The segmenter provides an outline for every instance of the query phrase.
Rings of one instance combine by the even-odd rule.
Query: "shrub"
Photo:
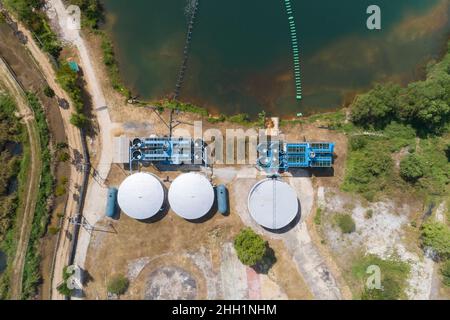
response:
[[[107,286],[107,288],[108,292],[113,294],[120,295],[124,294],[127,290],[129,285],[129,279],[122,275],[115,275],[109,282]]]
[[[424,176],[424,167],[422,163],[420,158],[416,155],[415,154],[407,156],[403,159],[402,160],[400,164],[400,174],[402,178],[406,181],[415,183],[418,180]]]
[[[48,233],[51,235],[56,235],[60,230],[60,228],[58,227],[51,226],[50,228],[49,226]]]
[[[351,215],[347,214],[341,214],[337,216],[337,223],[342,232],[342,233],[347,234],[353,233],[356,229],[356,225]]]
[[[55,97],[55,93],[53,89],[49,86],[46,86],[44,90],[44,94],[49,98],[53,98]]]
[[[443,265],[441,269],[441,273],[443,277],[443,283],[445,286],[450,287],[450,260],[447,260]]]
[[[69,148],[68,147],[68,144],[65,142],[58,142],[56,145],[56,149],[59,151],[65,149]]]
[[[60,154],[58,158],[60,162],[66,162],[70,159],[70,155],[66,152],[64,152]]]
[[[359,136],[352,136],[350,140],[350,147],[352,151],[355,151],[363,149],[367,144],[367,139],[363,136],[357,135]]]
[[[66,194],[66,186],[61,184],[59,184],[55,189],[55,195],[56,197],[60,197]]]
[[[239,260],[245,265],[250,266],[254,266],[263,259],[266,253],[267,248],[267,244],[262,237],[257,234],[250,228],[245,228],[238,234],[234,241],[234,247],[237,253]]]
[[[433,249],[440,259],[446,259],[450,258],[450,228],[443,223],[435,222],[426,222],[422,227],[422,233],[421,235],[422,239],[422,243],[424,247],[429,247]]]
[[[73,113],[70,119],[70,123],[75,126],[79,128],[83,128],[87,125],[88,121],[87,117],[85,115],[78,113]]]

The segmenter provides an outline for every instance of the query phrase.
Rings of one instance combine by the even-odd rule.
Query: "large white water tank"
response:
[[[157,177],[148,173],[136,173],[126,178],[119,187],[118,194],[118,203],[122,211],[129,216],[135,219],[141,220],[148,219],[158,214],[163,206],[165,195],[163,185]]]
[[[209,180],[203,175],[196,173],[187,173],[179,176],[173,181],[169,189],[168,198],[171,208],[176,214],[188,220],[196,220],[206,215],[211,209],[213,205],[215,196],[213,188]]]
[[[250,192],[248,199],[248,206],[251,216],[257,223],[266,228],[273,230],[277,230],[286,227],[297,217],[299,209],[299,204],[296,192],[290,187],[290,185],[277,179],[266,179],[257,183]]]

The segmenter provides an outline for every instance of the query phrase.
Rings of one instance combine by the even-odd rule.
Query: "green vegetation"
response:
[[[68,1],[71,5],[75,5],[80,7],[82,15],[82,25],[86,27],[95,29],[98,28],[99,24],[104,20],[104,16],[103,9],[99,0],[70,0]]]
[[[57,71],[57,81],[62,87],[69,95],[74,105],[75,111],[72,115],[70,121],[73,125],[79,128],[83,128],[86,127],[89,121],[84,112],[84,105],[82,95],[82,83],[78,73],[72,70],[67,62],[63,62],[65,63],[61,63],[59,68]]]
[[[102,39],[101,47],[103,54],[103,61],[107,69],[110,81],[113,88],[127,98],[131,96],[130,91],[126,88],[121,79],[118,63],[115,56],[113,43],[105,32],[99,29],[99,25],[104,21],[104,11],[101,2],[97,0],[69,0],[69,4],[80,6],[82,17],[82,26],[93,32]],[[78,116],[73,122],[78,126],[83,123],[84,119],[82,119]]]
[[[228,116],[221,114],[217,117],[208,117],[207,121],[214,124],[217,123],[228,122],[244,126],[251,127],[249,126],[264,128],[265,126],[266,117],[266,113],[265,111],[261,111],[258,115],[257,119],[253,121],[248,114],[244,113]]]
[[[408,156],[403,159],[402,160],[400,164],[400,174],[402,178],[406,181],[412,182],[414,183],[424,175],[424,168],[423,164],[418,156],[414,154]]]
[[[443,284],[448,287],[450,287],[450,260],[448,260],[444,262],[441,268],[441,274],[443,278]]]
[[[53,89],[49,86],[46,86],[44,89],[44,94],[49,98],[53,98],[55,97],[55,93]]]
[[[374,255],[368,255],[358,260],[353,264],[352,271],[353,276],[359,281],[360,293],[360,298],[364,300],[397,300],[406,298],[404,291],[410,271],[410,265],[395,258],[384,260]],[[381,273],[381,289],[368,289],[366,284],[369,274],[366,273],[369,266],[379,266]]]
[[[54,181],[51,170],[51,155],[49,147],[49,131],[44,111],[38,99],[34,94],[28,93],[27,96],[28,102],[34,113],[37,124],[40,141],[42,165],[41,177],[36,205],[29,242],[27,250],[23,276],[22,299],[30,299],[36,292],[41,278],[40,271],[40,261],[39,246],[40,240],[45,234],[49,218],[49,213],[48,202],[53,193]]]
[[[68,181],[67,177],[63,177],[59,182],[55,189],[55,195],[56,197],[60,197],[66,194],[67,185]]]
[[[322,210],[321,208],[317,208],[316,213],[314,217],[314,223],[317,225],[321,225],[322,221]]]
[[[208,113],[206,109],[196,106],[192,104],[180,102],[179,101],[169,100],[165,99],[158,102],[155,105],[164,109],[178,110],[182,112],[186,112],[198,114],[207,117]]]
[[[393,174],[393,161],[386,147],[387,142],[385,138],[376,136],[359,136],[350,138],[350,150],[347,162],[347,168],[345,180],[342,186],[344,191],[361,193],[367,200],[373,200],[375,196],[386,188]]]
[[[349,234],[355,232],[356,228],[356,225],[351,215],[349,214],[338,214],[336,217],[336,222],[338,226],[343,234]]]
[[[102,38],[102,42],[101,46],[103,53],[103,61],[108,71],[109,79],[113,88],[118,92],[127,98],[131,97],[131,92],[126,88],[122,81],[120,74],[119,66],[114,52],[114,47],[112,42],[104,32],[98,31],[96,33]]]
[[[238,234],[234,241],[234,247],[237,253],[239,260],[245,265],[250,266],[254,266],[263,260],[267,250],[267,243],[262,237],[257,234],[250,228],[245,228]]]
[[[108,283],[107,288],[108,292],[113,294],[120,295],[124,294],[127,290],[129,285],[129,281],[125,276],[121,275],[115,275]]]
[[[45,1],[33,0],[5,0],[4,3],[7,7],[16,13],[20,21],[24,23],[33,33],[42,49],[57,59],[62,48],[60,43],[57,38],[56,34],[52,31],[49,25],[45,14],[42,10]]]
[[[366,219],[371,219],[373,216],[373,211],[374,210],[370,209],[366,211],[365,216]]]
[[[450,181],[449,142],[450,136],[448,132],[450,121],[450,50],[441,62],[429,66],[426,80],[415,82],[404,88],[394,84],[378,85],[367,93],[357,97],[351,107],[351,118],[356,127],[346,127],[341,129],[350,135],[349,151],[345,181],[342,186],[343,191],[360,193],[367,199],[371,201],[384,194],[411,187],[425,195],[429,194],[438,195],[446,194]],[[400,157],[400,169],[398,173],[394,166],[394,153],[401,151],[404,147],[407,151],[407,155]],[[361,129],[369,130],[369,133],[361,134]]]
[[[423,247],[431,247],[441,260],[450,259],[450,227],[442,223],[438,222],[428,221],[422,227],[421,233],[422,243]]]
[[[368,128],[383,129],[393,121],[399,122],[412,125],[422,136],[440,134],[445,130],[448,125],[450,118],[450,53],[447,54],[442,61],[429,67],[426,80],[412,83],[405,88],[392,84],[380,85],[376,85],[374,89],[365,94],[358,96],[352,107],[352,119],[355,124]]]
[[[21,198],[25,191],[26,185],[26,178],[29,168],[30,154],[26,131],[18,119],[14,115],[17,110],[15,104],[11,98],[4,94],[0,94],[0,160],[2,164],[0,168],[0,250],[4,252],[8,260],[12,261],[15,255],[16,241],[16,229],[15,223],[17,210],[20,206]],[[0,277],[0,300],[8,299],[8,296],[11,268],[10,264],[5,271]],[[12,154],[9,146],[16,143],[22,145],[22,154]],[[11,187],[17,178],[17,190]]]
[[[69,279],[72,275],[73,274],[68,272],[68,268],[67,266],[63,268],[63,281],[57,288],[57,289],[60,294],[65,296],[68,297],[72,296],[73,292],[73,289],[70,289],[67,284]]]

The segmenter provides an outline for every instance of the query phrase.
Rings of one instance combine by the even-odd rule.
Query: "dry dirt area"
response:
[[[311,296],[289,252],[282,241],[268,238],[270,246],[275,252],[276,262],[267,273],[257,273],[252,269],[243,266],[238,260],[232,245],[233,238],[244,225],[238,214],[232,210],[228,217],[212,212],[209,217],[200,223],[189,222],[177,216],[170,210],[152,221],[142,222],[131,219],[121,213],[119,220],[102,219],[96,226],[99,231],[94,232],[90,243],[85,267],[90,276],[85,292],[88,299],[107,299],[106,285],[111,276],[118,273],[127,275],[131,281],[130,289],[122,299],[164,299],[171,298],[220,299],[309,299]],[[110,185],[118,186],[128,173],[118,166],[114,166],[108,179]],[[147,170],[159,175],[167,187],[180,172],[159,172],[147,168]],[[219,177],[217,183],[226,182]]]

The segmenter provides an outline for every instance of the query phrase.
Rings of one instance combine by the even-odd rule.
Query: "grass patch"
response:
[[[322,221],[322,210],[321,208],[317,208],[316,213],[314,217],[314,223],[317,225],[321,225]]]
[[[385,260],[373,255],[369,255],[357,260],[352,267],[352,276],[357,282],[358,295],[357,298],[365,300],[394,300],[405,299],[406,295],[404,291],[410,271],[410,265],[395,258]],[[368,289],[366,285],[369,275],[367,272],[368,266],[379,266],[381,273],[381,289]]]

